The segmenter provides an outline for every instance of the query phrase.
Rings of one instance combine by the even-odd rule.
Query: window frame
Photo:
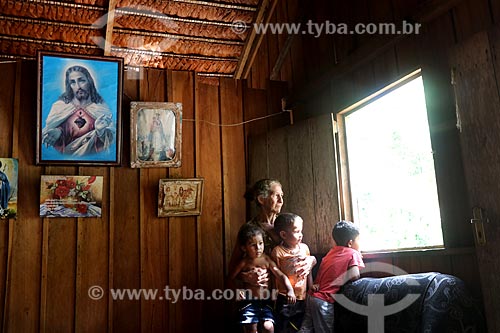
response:
[[[384,87],[351,105],[334,114],[335,126],[335,130],[337,138],[337,153],[338,177],[340,218],[344,220],[354,221],[349,164],[349,159],[347,145],[347,136],[345,122],[346,117],[389,93],[390,93],[417,78],[422,77],[422,70],[419,68]],[[428,246],[412,248],[401,248],[389,250],[383,250],[365,251],[369,253],[374,253],[419,251],[434,250],[434,249],[441,250],[445,249],[445,238],[443,220],[443,216],[441,216],[441,227],[443,239],[443,246]],[[439,199],[439,191],[438,176],[436,170],[436,165],[434,167],[436,182],[436,189],[438,192],[438,198],[440,210],[442,210],[441,203]],[[431,127],[429,123],[429,134],[432,139]]]

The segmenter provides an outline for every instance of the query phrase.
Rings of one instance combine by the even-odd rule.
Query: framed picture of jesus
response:
[[[38,106],[37,149],[36,160],[37,164],[105,165],[119,165],[121,152],[121,106],[123,59],[111,57],[98,57],[56,53],[43,51],[38,53]]]

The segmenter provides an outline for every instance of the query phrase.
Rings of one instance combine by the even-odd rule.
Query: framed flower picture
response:
[[[158,207],[158,216],[161,217],[177,216],[200,215],[201,211],[203,192],[203,188],[204,178],[194,178],[192,179],[160,179],[159,184]]]
[[[182,103],[158,102],[131,102],[131,168],[154,167],[181,167],[182,112]]]
[[[0,219],[8,219],[17,217],[18,177],[18,160],[13,158],[0,158]]]
[[[121,110],[123,59],[112,57],[103,57],[79,55],[40,51],[38,55],[38,110],[37,145],[36,160],[37,164],[106,165],[119,165],[121,153]]]
[[[101,217],[102,200],[103,176],[64,176],[42,175],[40,189],[40,217]]]

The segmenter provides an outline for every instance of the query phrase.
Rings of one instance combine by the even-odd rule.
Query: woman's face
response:
[[[271,213],[277,214],[280,213],[283,203],[283,199],[284,193],[283,195],[282,187],[278,184],[273,184],[271,187],[269,195],[265,198],[260,197],[260,202],[263,208]]]

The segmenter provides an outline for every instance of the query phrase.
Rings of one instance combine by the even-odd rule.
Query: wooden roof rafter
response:
[[[241,33],[233,29],[234,22],[243,22],[249,26],[258,17],[269,10],[268,4],[278,0],[239,0],[207,1],[203,0],[78,0],[78,2],[66,2],[62,0],[3,0],[0,4],[0,37],[4,44],[0,48],[0,55],[31,58],[36,55],[37,50],[52,50],[57,52],[115,56],[123,56],[125,66],[140,66],[162,68],[176,70],[191,70],[205,77],[211,77],[233,75],[244,49],[249,31]],[[260,11],[263,2],[267,10]]]
[[[234,75],[234,79],[246,79],[250,70],[263,38],[265,34],[258,34],[254,26],[260,24],[268,24],[273,14],[278,0],[263,0],[254,22],[250,27],[250,31],[247,37],[246,43],[241,57]]]

